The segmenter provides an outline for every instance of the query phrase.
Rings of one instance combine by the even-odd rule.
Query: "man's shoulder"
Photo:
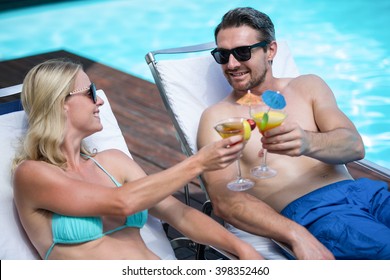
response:
[[[226,97],[225,99],[218,102],[208,107],[204,110],[202,114],[202,118],[206,118],[204,117],[211,118],[217,118],[222,115],[223,115],[227,112],[231,111],[231,110],[237,105],[230,101]]]
[[[321,77],[315,74],[303,74],[293,78],[287,78],[285,79],[289,82],[287,83],[290,84],[297,82],[314,82],[323,81]]]
[[[211,105],[204,110],[203,114],[212,114],[213,112],[221,110],[227,107],[231,106],[229,103],[222,100],[216,103]]]
[[[285,78],[281,79],[282,84],[281,87],[283,91],[287,90],[302,91],[311,90],[316,87],[320,88],[325,85],[326,85],[325,81],[320,77],[318,75],[312,74],[305,74],[292,78]]]

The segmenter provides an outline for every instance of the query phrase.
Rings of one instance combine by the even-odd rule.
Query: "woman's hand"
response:
[[[196,155],[199,158],[200,162],[203,166],[204,171],[209,171],[221,169],[225,168],[239,158],[244,147],[243,136],[237,135],[211,143],[207,145],[200,149]]]

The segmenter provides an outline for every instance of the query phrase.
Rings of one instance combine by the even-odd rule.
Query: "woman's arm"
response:
[[[228,252],[236,256],[240,259],[263,259],[261,255],[259,255],[253,247],[238,238],[227,230],[221,225],[211,218],[194,208],[187,206],[171,196],[170,196],[151,209],[150,208],[150,213],[165,221],[190,239],[198,243],[210,245]]]
[[[241,136],[226,139],[210,144],[193,156],[166,170],[152,175],[147,176],[137,164],[123,153],[117,155],[110,161],[114,164],[109,169],[121,171],[114,172],[125,182],[121,188],[112,188],[69,176],[64,170],[44,162],[34,161],[26,161],[20,164],[16,170],[14,176],[15,198],[20,203],[29,203],[33,209],[44,209],[64,215],[80,216],[109,215],[127,216],[142,210],[150,208],[180,188],[192,179],[204,171],[217,169],[226,167],[236,160],[243,147],[241,143],[232,145],[242,140]]]

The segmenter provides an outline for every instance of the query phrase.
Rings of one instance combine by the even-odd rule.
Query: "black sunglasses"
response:
[[[89,87],[84,88],[76,90],[73,91],[69,93],[69,95],[73,95],[82,93],[87,90],[88,90],[88,95],[90,95],[92,100],[96,105],[97,100],[96,87],[94,83],[91,83]]]
[[[269,42],[264,40],[258,43],[254,44],[250,46],[242,46],[234,48],[230,50],[226,49],[222,49],[216,48],[215,49],[211,51],[211,53],[215,60],[218,64],[224,64],[228,63],[230,55],[231,55],[232,53],[236,60],[241,61],[248,61],[251,57],[251,50],[254,48],[261,47],[265,47]]]

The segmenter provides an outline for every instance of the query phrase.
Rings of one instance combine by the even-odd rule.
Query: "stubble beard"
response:
[[[255,77],[251,76],[251,78],[244,86],[240,86],[238,87],[229,79],[228,78],[228,83],[231,85],[234,90],[234,92],[239,93],[245,94],[248,90],[261,86],[264,82],[268,71],[268,68],[264,64],[263,72],[258,75]]]
[[[245,91],[246,91],[253,88],[258,87],[264,83],[268,70],[267,68],[264,68],[264,71],[258,76],[254,78],[253,78],[247,83]]]

